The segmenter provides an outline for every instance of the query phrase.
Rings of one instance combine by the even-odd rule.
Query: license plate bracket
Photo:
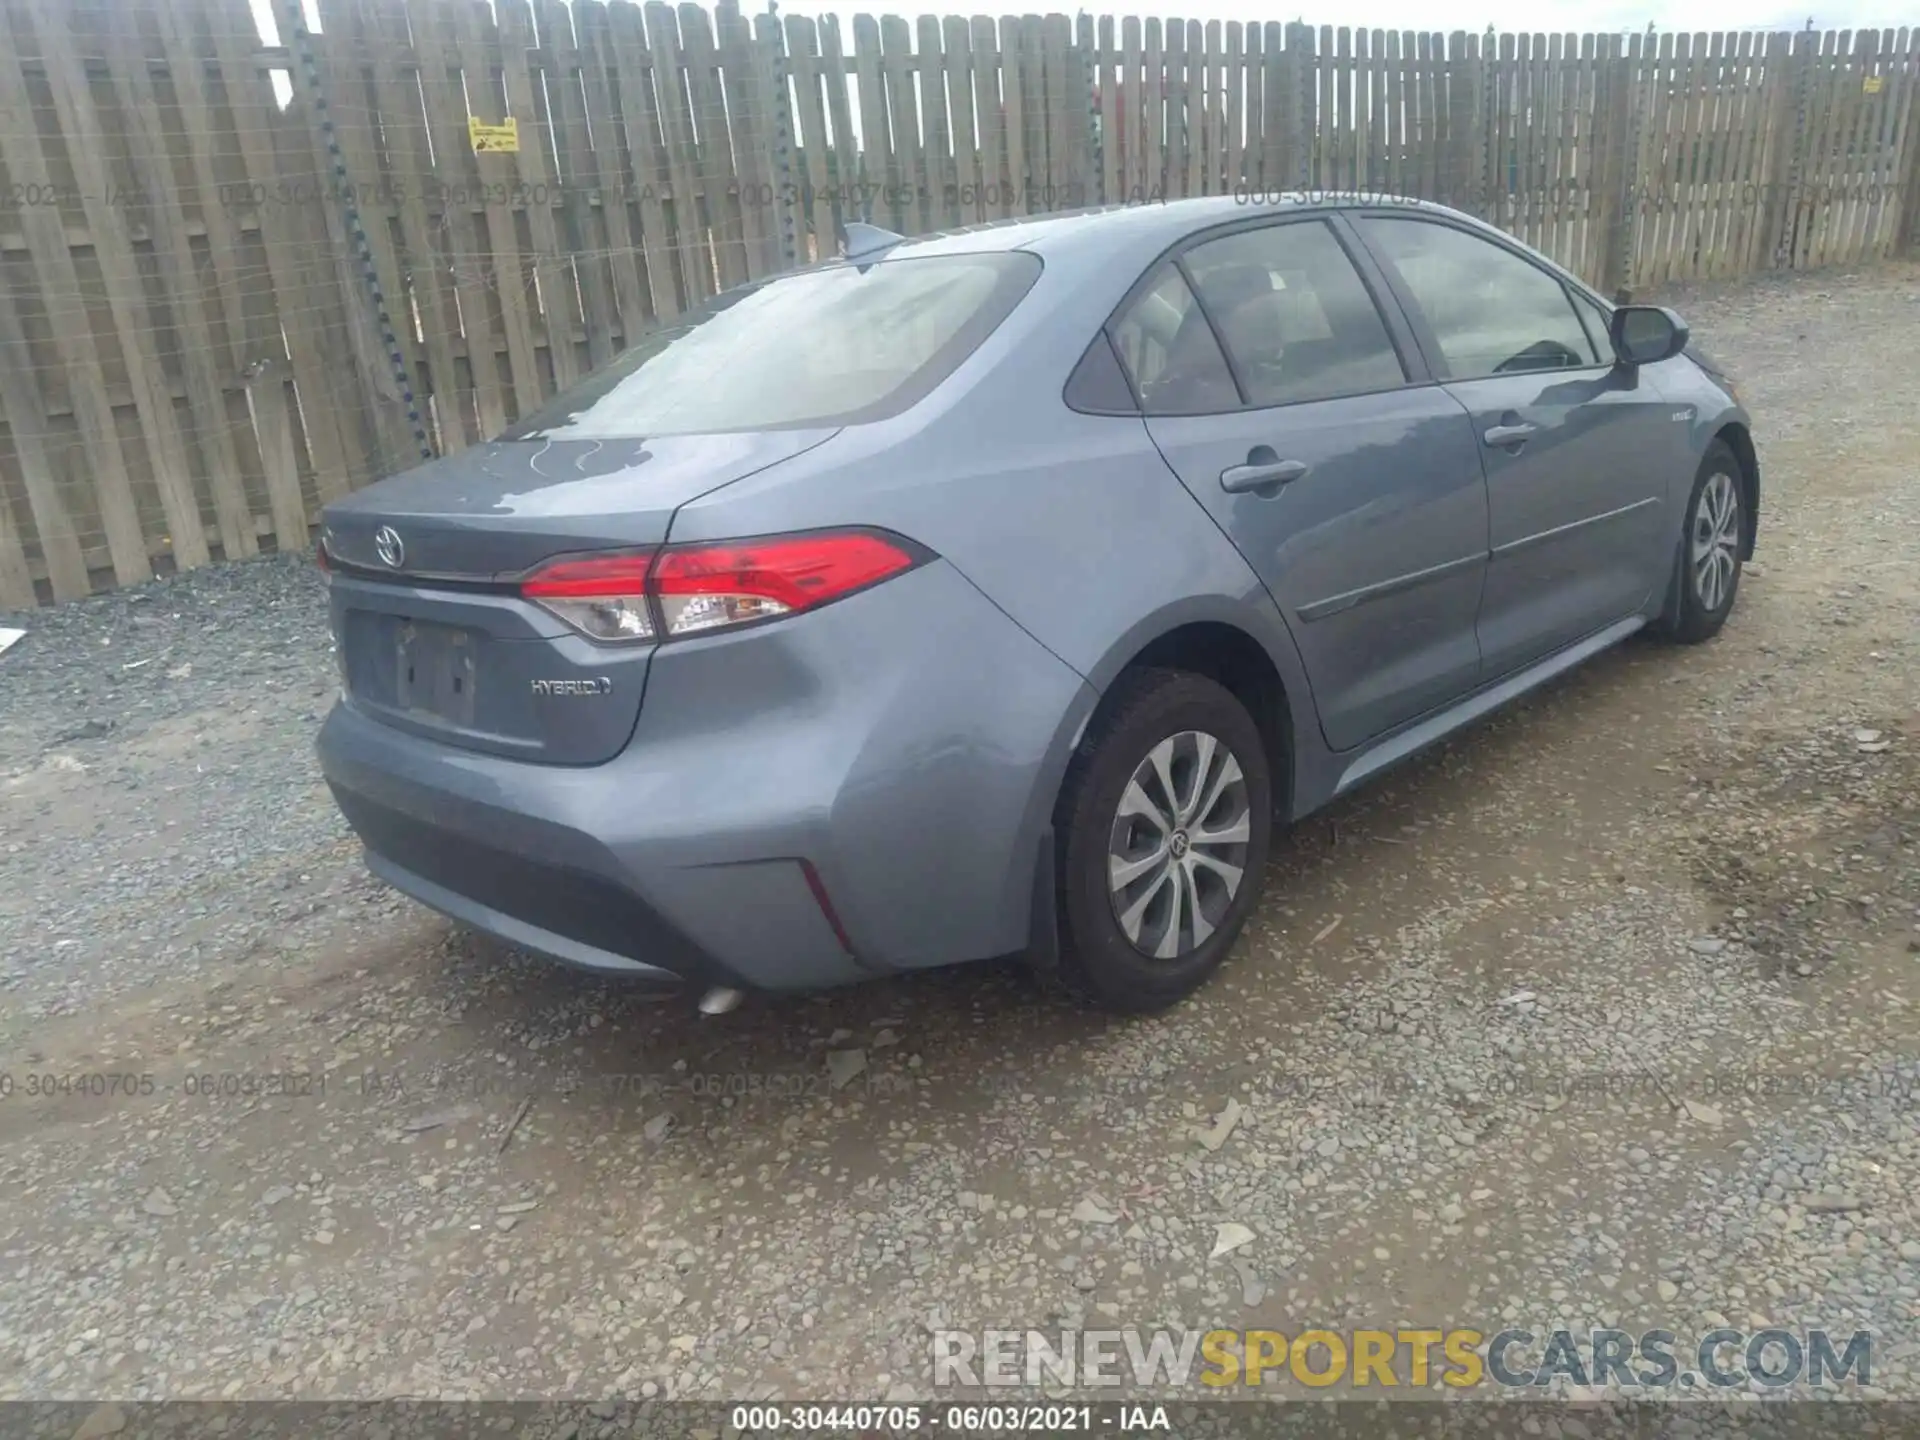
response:
[[[476,647],[472,635],[463,629],[411,620],[400,625],[396,633],[396,705],[404,713],[467,729],[473,726],[476,713]]]

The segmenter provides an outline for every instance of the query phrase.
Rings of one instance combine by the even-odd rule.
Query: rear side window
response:
[[[971,255],[891,258],[865,268],[839,265],[792,274],[718,295],[661,330],[519,421],[502,439],[631,439],[666,435],[834,426],[881,419],[906,409],[950,374],[1007,316],[1041,273],[1039,258],[1021,251]]]
[[[1397,271],[1437,343],[1450,380],[1473,379],[1498,374],[1593,366],[1599,357],[1559,280],[1523,258],[1480,237],[1443,224],[1394,218],[1362,217],[1356,222],[1372,249]]]
[[[1180,272],[1169,264],[1111,328],[1112,341],[1147,414],[1212,413],[1240,408],[1241,397],[1209,323]]]
[[[1366,393],[1401,386],[1407,378],[1378,309],[1339,242],[1323,222],[1301,222],[1242,231],[1194,247],[1182,259],[1218,329],[1252,405],[1265,406]]]

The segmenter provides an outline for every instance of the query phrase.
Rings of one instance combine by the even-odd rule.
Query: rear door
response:
[[[1248,559],[1285,615],[1310,677],[1325,739],[1336,750],[1356,746],[1470,689],[1480,669],[1474,626],[1486,557],[1487,501],[1474,435],[1461,405],[1424,379],[1402,320],[1383,313],[1339,236],[1325,218],[1308,216],[1203,237],[1161,268],[1111,328],[1140,397],[1150,433],[1171,467]]]
[[[1667,482],[1672,473],[1671,409],[1648,378],[1613,363],[1597,307],[1531,258],[1464,226],[1402,213],[1363,215],[1352,222],[1396,289],[1432,369],[1470,413],[1488,481],[1491,553],[1477,627],[1486,680],[1507,674],[1638,611],[1663,577],[1673,551],[1662,535]]]

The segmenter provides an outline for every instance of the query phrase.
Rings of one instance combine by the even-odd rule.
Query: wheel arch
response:
[[[1132,670],[1148,667],[1182,670],[1207,676],[1223,686],[1248,709],[1265,743],[1274,785],[1275,815],[1289,816],[1297,790],[1301,737],[1317,735],[1310,693],[1293,641],[1275,611],[1271,626],[1262,624],[1258,609],[1244,602],[1231,606],[1201,602],[1176,605],[1136,627],[1110,650],[1089,680],[1102,697],[1075,736],[1073,748],[1110,700],[1118,680]]]
[[[1069,762],[1092,725],[1111,703],[1117,682],[1131,670],[1152,667],[1186,670],[1206,675],[1227,688],[1248,709],[1267,747],[1276,820],[1290,817],[1301,773],[1301,745],[1318,736],[1308,684],[1290,634],[1263,591],[1244,598],[1192,597],[1145,616],[1107,649],[1085,677],[1095,698],[1069,732],[1060,754],[1047,768],[1046,792],[1034,798],[1041,817],[1033,863],[1027,951],[1029,962],[1042,971],[1058,968],[1059,930],[1056,817]]]
[[[1742,420],[1734,419],[1721,424],[1713,436],[1713,440],[1725,444],[1733,453],[1740,468],[1742,521],[1742,561],[1751,560],[1755,551],[1760,500],[1760,481],[1757,454],[1749,427]]]

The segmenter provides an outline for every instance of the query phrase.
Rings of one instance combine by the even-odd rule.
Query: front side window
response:
[[[1356,222],[1373,250],[1396,270],[1438,346],[1449,379],[1464,380],[1499,374],[1594,366],[1600,359],[1558,279],[1518,256],[1482,238],[1443,224],[1398,218],[1362,217]]]
[[[1198,245],[1184,255],[1183,261],[1218,329],[1252,405],[1265,406],[1373,392],[1403,385],[1406,376],[1377,307],[1337,239],[1323,221],[1273,225],[1236,233]]]
[[[865,268],[842,264],[788,275],[720,294],[665,327],[510,427],[502,439],[635,439],[655,436],[834,426],[876,419],[904,410],[946,377],[1002,322],[1039,276],[1039,258],[1020,251],[949,256],[896,256]]]
[[[1242,400],[1207,318],[1178,269],[1169,264],[1111,328],[1111,338],[1146,414],[1209,414],[1238,408]]]

